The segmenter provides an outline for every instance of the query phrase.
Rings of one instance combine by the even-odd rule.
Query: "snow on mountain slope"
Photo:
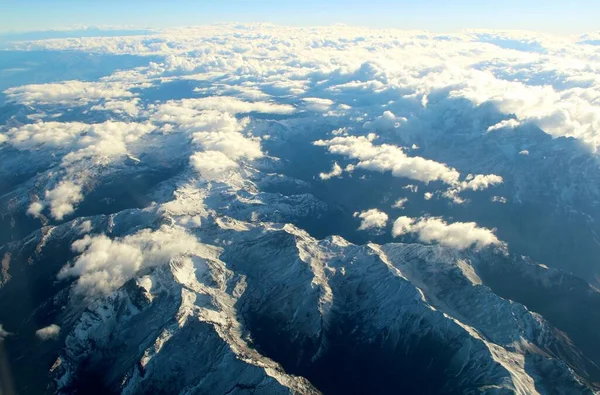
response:
[[[60,394],[93,387],[128,394],[148,392],[217,393],[239,392],[282,393],[397,391],[439,393],[513,392],[518,394],[591,392],[596,358],[574,346],[569,337],[519,303],[498,296],[486,284],[490,272],[511,262],[511,273],[531,271],[529,262],[512,257],[505,247],[460,251],[438,245],[406,244],[353,244],[336,235],[318,240],[290,222],[312,221],[318,225],[331,214],[328,206],[309,193],[289,194],[275,192],[278,188],[308,188],[305,182],[265,174],[246,164],[218,180],[205,180],[188,169],[161,183],[152,192],[154,203],[144,209],[127,209],[116,214],[84,217],[46,228],[3,247],[13,258],[11,277],[0,291],[10,296],[31,270],[25,262],[46,266],[42,276],[60,279],[34,303],[30,316],[15,317],[12,325],[26,332],[33,315],[58,323],[62,329],[57,349],[46,351],[46,356],[60,354],[51,367],[52,389]],[[122,263],[94,257],[91,247],[106,233],[113,248],[138,248],[142,264],[132,272]],[[103,276],[116,270],[124,277],[99,295],[82,293],[85,276]],[[74,279],[60,275],[67,266],[81,271]],[[81,242],[87,234],[90,240],[69,252],[69,247]],[[188,238],[182,250],[177,243]],[[262,192],[261,186],[274,191]]]
[[[294,225],[261,221],[254,211],[278,219],[307,217],[304,205],[289,206],[277,204],[283,196],[224,186],[186,183],[164,187],[175,191],[171,200],[142,209],[127,210],[115,215],[83,218],[52,227],[8,246],[15,265],[48,261],[45,252],[64,247],[86,235],[106,234],[120,243],[141,232],[184,232],[196,238],[194,250],[165,256],[159,266],[145,265],[123,285],[101,297],[78,295],[77,281],[58,281],[52,291],[35,304],[43,306],[37,313],[50,317],[62,327],[60,356],[52,368],[56,392],[100,386],[110,392],[137,393],[169,388],[184,393],[241,391],[310,393],[316,391],[337,392],[363,388],[416,390],[425,387],[428,393],[513,390],[516,394],[547,393],[551,388],[562,393],[585,390],[587,356],[582,355],[562,333],[522,305],[495,295],[478,274],[484,268],[502,266],[509,257],[504,249],[460,252],[445,247],[414,244],[353,245],[337,235],[319,241]],[[60,260],[47,267],[47,275],[56,276],[65,262]],[[20,278],[12,265],[13,278],[0,290],[7,294]],[[233,389],[227,378],[240,377]],[[513,270],[529,270],[526,261]]]
[[[465,257],[441,247],[396,244],[356,246],[336,236],[319,242],[294,226],[243,222],[225,218],[210,220],[196,231],[198,238],[208,243],[203,256],[174,258],[171,263],[136,277],[120,289],[88,306],[66,337],[65,346],[54,372],[58,390],[95,383],[86,370],[105,369],[106,384],[121,388],[125,394],[166,388],[186,392],[224,391],[227,374],[240,375],[240,388],[254,388],[263,394],[273,390],[277,383],[304,394],[314,390],[307,382],[282,372],[302,375],[323,391],[336,391],[378,376],[381,388],[414,389],[427,384],[428,376],[441,374],[446,379],[428,383],[435,392],[469,392],[489,388],[504,388],[521,394],[546,393],[552,389],[567,393],[573,388],[585,389],[577,375],[556,355],[570,356],[570,346],[545,320],[516,303],[498,297],[486,287],[470,280],[475,276]],[[360,363],[361,347],[367,347],[370,357],[390,365],[372,373]],[[391,367],[408,369],[414,375],[409,387]],[[340,384],[343,369],[350,369],[353,377]],[[352,357],[353,365],[344,367],[344,359]],[[495,259],[504,260],[504,253],[498,252]],[[560,377],[550,388],[544,384]],[[442,348],[433,353],[432,342]],[[219,366],[218,373],[205,373]],[[567,362],[577,364],[576,356]]]
[[[233,298],[220,289],[230,275],[210,252],[206,257],[181,259],[130,282],[110,296],[99,300],[86,309],[65,341],[66,346],[55,369],[57,392],[68,392],[74,388],[79,390],[99,385],[105,386],[109,392],[119,387],[122,393],[174,392],[179,393],[288,393],[293,392],[312,393],[317,391],[305,380],[285,374],[277,364],[251,349],[241,337],[233,306]],[[101,382],[95,377],[100,370],[105,373]],[[215,287],[203,283],[216,281]]]
[[[516,42],[509,33],[440,35],[340,27],[312,29],[226,25],[208,28],[158,32],[151,36],[57,40],[18,44],[24,48],[153,54],[146,66],[112,71],[100,79],[20,86],[6,90],[0,105],[0,334],[20,393],[219,393],[412,393],[569,394],[592,393],[600,387],[600,293],[591,284],[598,283],[598,177],[597,54],[588,45],[565,39],[556,42],[540,38],[530,53],[497,45]],[[590,67],[571,67],[571,59],[586,58]],[[548,81],[539,67],[565,79]]]

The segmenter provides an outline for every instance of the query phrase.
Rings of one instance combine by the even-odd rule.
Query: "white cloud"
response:
[[[29,105],[40,104],[57,104],[82,105],[90,102],[104,99],[119,98],[129,98],[135,96],[129,90],[130,86],[124,86],[123,84],[114,82],[94,82],[72,81],[63,81],[65,82],[21,86],[8,89],[4,91],[9,100]]]
[[[231,24],[166,30],[152,36],[92,37],[44,40],[14,44],[20,49],[69,50],[114,54],[161,55],[165,60],[136,70],[125,70],[93,83],[76,81],[14,88],[6,91],[10,98],[22,102],[45,102],[119,99],[131,97],[132,88],[160,79],[185,77],[207,81],[218,76],[220,85],[230,85],[226,91],[247,98],[265,99],[272,96],[264,92],[274,91],[284,95],[301,95],[310,88],[311,98],[322,101],[337,99],[344,94],[353,108],[368,107],[367,118],[373,118],[373,106],[387,106],[395,112],[394,101],[400,98],[414,101],[415,109],[430,108],[434,92],[448,92],[450,97],[470,100],[473,104],[491,103],[507,114],[515,114],[516,120],[492,125],[491,130],[526,122],[533,122],[553,136],[573,136],[595,148],[600,142],[600,79],[597,72],[600,63],[594,46],[585,44],[587,39],[522,32],[467,32],[444,35],[443,39],[436,33],[337,26],[310,29],[260,24],[246,26],[243,32]],[[506,45],[497,45],[500,41],[526,43],[517,51]]]
[[[200,173],[202,177],[208,180],[221,180],[232,170],[238,168],[238,164],[220,151],[204,151],[202,152],[197,152],[190,157],[190,162],[193,168]]]
[[[49,151],[59,167],[55,173],[57,177],[64,174],[63,178],[53,190],[46,190],[45,195],[42,201],[32,203],[27,210],[27,214],[38,218],[46,206],[50,206],[51,214],[55,219],[62,220],[64,216],[72,213],[77,205],[83,198],[81,185],[85,185],[87,178],[94,174],[90,169],[99,166],[108,166],[123,160],[128,154],[130,147],[140,145],[140,140],[155,129],[154,125],[148,122],[144,123],[107,121],[99,124],[87,124],[79,122],[39,122],[9,129],[7,134],[9,138],[8,143],[20,150],[35,151]]]
[[[329,110],[334,103],[332,100],[328,99],[312,97],[310,98],[306,98],[302,99],[305,105],[305,108],[311,111],[322,112]]]
[[[467,200],[458,195],[463,190],[465,189],[460,186],[456,186],[458,187],[452,187],[448,189],[442,193],[442,196],[452,201],[453,203],[458,204],[463,204],[467,202]],[[425,200],[430,200],[427,198],[429,197],[425,196]]]
[[[71,277],[77,277],[76,292],[89,295],[107,294],[123,285],[127,281],[132,278],[142,269],[169,263],[173,259],[189,254],[193,255],[199,253],[202,247],[194,237],[187,233],[182,228],[164,226],[157,230],[144,229],[132,235],[117,239],[111,239],[105,235],[91,236],[87,235],[82,239],[75,241],[72,245],[73,251],[80,254],[73,263],[64,267],[58,274],[59,279]]]
[[[249,137],[242,134],[249,122],[247,118],[239,119],[230,113],[217,111],[210,108],[223,104],[225,108],[235,112],[243,108],[243,112],[254,111],[261,108],[265,111],[278,111],[276,105],[268,103],[253,104],[234,100],[224,100],[228,98],[210,98],[210,102],[199,99],[191,99],[182,101],[168,102],[153,108],[151,119],[156,122],[164,122],[174,125],[177,129],[192,132],[193,142],[206,151],[218,151],[224,154],[232,160],[238,160],[242,158],[252,160],[263,156],[259,138]],[[288,107],[282,107],[280,111],[288,111]]]
[[[32,150],[41,146],[46,147],[68,148],[82,135],[84,131],[88,129],[89,125],[78,122],[67,123],[53,122],[39,122],[35,123],[13,128],[8,131],[9,143],[19,149],[26,150]]]
[[[408,190],[413,193],[417,193],[418,191],[418,186],[416,185],[411,184],[404,186],[402,189]]]
[[[404,235],[408,233],[412,233],[414,228],[415,220],[412,218],[405,216],[401,216],[395,220],[393,224],[392,233],[393,237],[396,237]]]
[[[408,198],[401,198],[397,200],[396,200],[392,207],[395,208],[403,209],[405,205],[408,201]]]
[[[374,121],[367,122],[362,126],[366,129],[370,131],[385,132],[393,131],[401,126],[402,124],[407,122],[407,119],[403,117],[397,117],[395,114],[388,110],[386,110],[382,115],[377,117]]]
[[[2,324],[0,324],[0,341],[4,340],[7,337],[12,335],[13,334],[9,332],[4,329]]]
[[[60,326],[56,325],[57,324],[53,324],[46,327],[40,329],[36,331],[36,336],[40,339],[45,341],[46,340],[50,340],[54,339],[58,337],[60,333]]]
[[[349,133],[348,129],[344,127],[337,129],[332,131],[331,133],[335,136],[344,135],[348,135]]]
[[[378,145],[373,144],[374,135],[366,136],[338,136],[328,140],[319,140],[314,142],[315,145],[328,147],[328,152],[359,160],[357,167],[363,169],[382,172],[391,171],[392,175],[421,181],[426,183],[439,180],[449,184],[458,182],[460,173],[454,169],[448,167],[444,164],[419,157],[410,157],[405,154],[402,148],[388,144]]]
[[[492,73],[472,72],[473,77],[466,80],[465,86],[452,92],[452,97],[465,97],[477,105],[490,101],[506,114],[515,114],[518,120],[500,125],[495,125],[492,130],[502,127],[515,127],[518,123],[529,122],[534,123],[547,133],[554,137],[566,136],[577,138],[588,144],[595,150],[600,143],[600,109],[597,103],[597,99],[600,95],[600,91],[595,88],[584,89],[577,87],[562,90],[549,85],[529,85],[526,80],[522,81],[509,81],[496,78]],[[506,63],[505,68],[510,69],[511,65]],[[533,74],[537,71],[531,70],[528,72]]]
[[[151,119],[156,122],[170,123],[181,129],[188,130],[192,132],[201,131],[206,132],[216,130],[229,133],[233,133],[243,131],[249,121],[246,119],[239,120],[230,113],[213,110],[204,110],[195,108],[186,104],[182,101],[169,101],[169,102],[149,108],[152,112]]]
[[[385,213],[376,209],[371,209],[358,213],[359,212],[354,213],[354,217],[358,217],[362,220],[358,230],[365,230],[377,228],[381,229],[385,227],[387,223],[388,219],[388,215]]]
[[[40,217],[42,212],[44,208],[44,204],[38,201],[36,201],[31,203],[26,213],[26,214],[36,218]]]
[[[80,105],[93,103],[92,109],[133,115],[145,120],[140,124],[113,122],[91,125],[75,122],[40,122],[13,128],[0,137],[18,149],[51,150],[68,174],[63,180],[77,186],[89,185],[76,176],[79,161],[90,161],[91,165],[111,165],[128,153],[137,141],[141,147],[156,131],[188,133],[199,152],[190,158],[191,165],[207,177],[220,177],[239,166],[243,161],[264,157],[259,140],[249,136],[253,125],[235,115],[252,112],[285,115],[295,114],[296,106],[273,102],[274,98],[285,96],[285,103],[300,102],[299,106],[327,112],[336,103],[348,103],[343,107],[352,114],[344,119],[345,126],[333,131],[334,139],[315,142],[333,153],[357,160],[345,170],[359,169],[384,172],[422,182],[441,181],[450,187],[443,195],[458,203],[463,201],[458,194],[465,189],[479,191],[501,183],[501,176],[481,174],[461,181],[458,171],[443,163],[407,154],[411,150],[390,144],[374,145],[375,136],[348,136],[349,131],[362,127],[382,135],[431,112],[439,103],[441,91],[449,95],[440,124],[429,125],[433,130],[455,127],[453,112],[484,103],[492,104],[510,118],[489,127],[488,131],[515,127],[524,123],[536,124],[553,136],[573,136],[595,147],[600,144],[600,60],[591,46],[577,44],[578,39],[554,38],[527,33],[494,33],[494,37],[520,37],[543,46],[545,54],[534,51],[516,51],[487,43],[480,33],[449,34],[444,41],[432,33],[340,27],[305,29],[266,25],[248,26],[244,33],[228,25],[166,31],[151,37],[103,37],[45,41],[17,44],[29,48],[92,51],[102,53],[156,54],[165,57],[163,61],[133,70],[121,70],[96,82],[69,81],[12,88],[5,91],[10,100],[31,105],[43,104]],[[180,79],[201,80],[211,86],[207,89],[199,88],[196,92],[213,96],[172,101],[142,107],[133,89]],[[61,190],[47,191],[46,199],[30,206],[29,215],[40,215],[45,206],[60,218],[69,213],[82,198],[75,188]],[[482,133],[489,123],[474,123],[473,128]],[[413,146],[414,142],[407,138],[406,145]],[[428,147],[419,141],[425,152]]]
[[[95,105],[91,107],[91,110],[98,111],[109,111],[113,112],[117,114],[126,114],[130,116],[136,116],[140,113],[139,102],[139,98],[134,98],[130,100],[109,100],[101,104]]]
[[[64,123],[60,122],[40,122],[13,128],[8,131],[9,143],[20,150],[53,149],[58,152],[72,151],[64,156],[65,163],[92,157],[104,159],[104,164],[108,160],[127,154],[127,146],[131,144],[150,132],[156,127],[150,123],[132,123],[108,121],[100,124],[87,124],[79,122]]]
[[[179,101],[173,102],[181,108],[199,111],[204,110],[211,110],[233,114],[254,112],[276,114],[293,114],[296,110],[294,106],[287,104],[282,104],[271,102],[258,101],[252,102],[244,101],[234,97],[226,96],[211,96],[211,97],[188,99],[184,99]]]
[[[474,190],[472,191],[484,190],[491,186],[496,185],[503,183],[503,178],[500,176],[492,174],[488,175],[483,175],[479,174],[474,176],[469,174],[467,177],[467,181],[462,183],[462,188],[467,189]]]
[[[4,134],[0,134],[0,144],[4,143],[4,142],[8,141],[8,136]]]
[[[194,134],[193,141],[204,149],[221,152],[231,159],[236,160],[241,158],[254,159],[262,157],[263,153],[261,149],[260,140],[256,138],[246,137],[240,133],[214,132],[199,132]]]
[[[118,158],[123,158],[128,152],[128,146],[134,143],[147,134],[154,130],[155,126],[150,123],[129,123],[108,121],[101,124],[88,125],[85,131],[85,135],[79,137],[75,143],[75,147],[80,148],[68,154],[63,159],[63,165],[67,165],[73,162],[88,158],[92,158],[98,160],[103,164],[107,164]]]
[[[335,161],[330,172],[326,173],[320,173],[319,176],[322,180],[327,180],[334,177],[338,177],[342,175],[343,171],[342,167],[336,162]]]
[[[231,92],[235,93],[239,96],[245,99],[253,101],[262,101],[271,99],[271,96],[265,93],[258,88],[255,84],[250,82],[246,82],[231,88]],[[197,91],[197,89],[194,90]]]
[[[468,190],[479,191],[484,190],[492,186],[498,185],[503,183],[503,178],[500,176],[492,174],[486,175],[481,174],[477,175],[468,174],[464,181],[456,183],[443,192],[442,196],[449,199],[457,204],[462,204],[467,201],[458,195],[463,191]],[[428,198],[426,193],[425,199],[428,200],[432,197],[432,195]]]
[[[433,197],[434,196],[433,193],[429,192],[425,192],[424,195],[424,199],[427,200],[431,200]]]
[[[114,241],[103,235],[93,237],[88,236],[73,243],[72,248],[75,252],[82,253],[75,261],[72,266],[68,266],[62,269],[58,275],[59,279],[70,277],[78,277],[77,290],[81,292],[86,291],[93,293],[107,293],[123,285],[128,279],[133,277],[142,266],[143,260],[143,254],[139,245],[131,245],[126,242]]]
[[[83,200],[82,187],[69,181],[63,181],[51,190],[45,192],[45,199],[49,204],[52,216],[58,220],[62,220],[65,216],[74,212],[74,205]]]
[[[500,196],[493,196],[491,199],[492,202],[504,204],[508,202],[507,198]]]
[[[527,150],[523,150],[519,152],[519,154],[525,156],[529,155],[529,151]]]
[[[506,128],[514,129],[522,124],[517,120],[513,119],[508,119],[510,120],[505,120],[501,121],[498,123],[489,127],[488,126],[487,132],[491,132],[496,130],[500,130]]]
[[[502,242],[495,236],[494,231],[486,228],[478,227],[475,222],[457,222],[448,224],[443,219],[435,217],[423,217],[418,219],[402,216],[397,219],[394,223],[392,231],[392,235],[396,237],[411,233],[416,233],[420,241],[427,244],[436,243],[458,249],[465,249],[474,246],[479,249],[492,245],[502,245]]]
[[[91,220],[86,220],[81,223],[79,227],[81,233],[90,233],[93,227],[92,224]]]

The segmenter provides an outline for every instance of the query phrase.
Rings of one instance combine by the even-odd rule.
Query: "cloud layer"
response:
[[[324,180],[341,176],[345,170],[358,180],[368,172],[384,172],[410,181],[406,191],[423,193],[423,200],[446,198],[464,204],[466,195],[504,184],[502,174],[484,174],[484,160],[461,172],[465,163],[433,154],[427,145],[427,137],[444,139],[452,133],[483,138],[518,136],[520,132],[537,125],[552,138],[572,136],[594,151],[600,144],[600,52],[584,40],[523,33],[475,32],[442,35],[432,33],[342,27],[305,28],[221,25],[208,27],[169,30],[152,36],[106,37],[50,40],[17,44],[21,49],[70,50],[117,54],[153,55],[147,66],[117,71],[96,81],[66,81],[9,88],[4,92],[9,100],[28,115],[0,131],[0,149],[8,147],[50,157],[53,165],[35,179],[37,190],[22,210],[35,217],[49,216],[61,221],[74,212],[103,172],[118,168],[131,156],[139,157],[168,149],[167,139],[177,135],[177,145],[165,160],[182,163],[193,178],[238,185],[251,164],[270,160],[266,139],[284,139],[301,132],[325,153],[343,157],[351,164],[334,163],[332,168],[317,175]],[[81,257],[61,276],[76,276],[84,289],[96,282],[101,290],[110,290],[152,260],[134,239],[108,240],[96,235],[78,249]],[[459,248],[499,244],[492,231],[470,223],[445,223],[441,218],[400,218],[394,224],[394,234],[415,233],[424,243],[436,242]],[[386,213],[373,209],[357,213],[361,230],[384,228],[388,220]],[[190,90],[156,100],[150,93],[183,81]],[[509,146],[498,149],[521,154],[520,160],[534,160],[534,152],[528,157],[530,146]],[[98,252],[102,246],[117,264],[113,273]],[[501,43],[526,42],[535,44],[516,48]],[[407,202],[399,198],[392,207],[402,209]],[[487,198],[496,203],[507,202],[506,197]],[[435,184],[436,192],[421,184]],[[477,110],[477,118],[464,117]],[[118,260],[125,256],[132,266]]]
[[[15,44],[19,49],[72,50],[100,53],[161,56],[163,61],[150,63],[149,67],[123,71],[95,82],[70,81],[59,83],[11,88],[6,93],[11,100],[23,103],[79,103],[102,99],[125,99],[135,97],[134,87],[148,86],[158,79],[182,75],[203,80],[219,77],[219,83],[231,85],[225,90],[247,98],[262,99],[275,92],[298,96],[311,91],[303,100],[313,110],[326,111],[334,107],[363,105],[362,98],[377,96],[371,105],[401,99],[425,108],[436,92],[447,92],[450,97],[465,99],[477,105],[489,102],[507,114],[514,114],[516,118],[484,126],[483,131],[515,127],[524,122],[535,123],[552,136],[571,136],[580,139],[595,149],[600,141],[600,86],[599,82],[600,56],[593,40],[523,32],[467,32],[444,35],[420,31],[382,30],[340,26],[316,28],[298,28],[264,25],[224,25],[170,30],[148,36],[108,37],[86,37],[78,39],[56,39]],[[386,130],[396,129],[410,114],[399,114],[393,110],[379,109],[377,116],[367,120],[365,126],[382,133]],[[533,43],[514,48],[501,42]],[[341,103],[334,99],[342,97],[341,93],[347,94]]]

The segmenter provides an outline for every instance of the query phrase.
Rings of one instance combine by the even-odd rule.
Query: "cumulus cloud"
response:
[[[295,109],[268,103],[248,103],[237,100],[224,100],[228,98],[209,98],[209,102],[202,99],[192,99],[165,103],[152,109],[153,113],[151,119],[156,122],[162,122],[174,125],[177,129],[192,133],[194,143],[206,151],[219,151],[234,161],[244,158],[251,160],[259,158],[263,156],[259,138],[250,137],[242,134],[249,122],[248,118],[239,119],[229,112],[212,110],[222,104],[227,109],[233,112],[265,111],[287,113]]]
[[[519,154],[525,156],[529,155],[529,151],[527,150],[523,150],[519,152]]]
[[[325,111],[329,110],[334,103],[332,100],[328,99],[312,97],[310,98],[304,98],[303,101],[305,105],[305,108],[311,111],[325,112]]]
[[[343,171],[342,167],[336,162],[335,161],[332,167],[332,168],[329,172],[325,173],[325,172],[319,174],[319,177],[323,180],[327,180],[334,177],[338,177],[342,175]]]
[[[594,40],[577,37],[564,37],[518,32],[477,32],[440,35],[434,33],[335,26],[310,29],[266,25],[248,26],[242,31],[231,25],[217,26],[167,30],[151,36],[102,37],[44,40],[14,44],[20,49],[71,50],[99,53],[145,55],[159,55],[165,60],[150,63],[147,67],[119,72],[98,82],[69,81],[62,83],[12,88],[6,92],[11,100],[26,102],[78,101],[87,98],[107,100],[129,98],[133,87],[146,83],[152,79],[185,77],[207,81],[218,77],[218,85],[230,85],[220,91],[249,99],[263,100],[272,96],[264,92],[275,92],[285,95],[302,95],[309,89],[311,97],[326,104],[346,92],[352,108],[377,104],[388,106],[400,98],[410,100],[421,109],[431,107],[433,92],[448,92],[450,97],[470,100],[473,104],[491,103],[507,114],[514,114],[517,119],[491,126],[492,130],[531,121],[553,136],[574,136],[595,148],[600,142],[600,119],[596,48],[588,44]],[[370,106],[367,120],[377,116]],[[392,118],[386,112],[380,119]],[[335,47],[335,57],[330,56]]]
[[[135,123],[108,121],[100,124],[87,124],[79,122],[64,123],[60,122],[40,122],[13,128],[8,131],[9,138],[8,142],[16,148],[24,150],[53,149],[57,152],[70,152],[63,157],[66,163],[91,157],[102,158],[106,161],[124,155],[127,151],[127,146],[153,130],[155,126],[150,123]]]
[[[256,138],[247,137],[239,133],[218,132],[198,132],[193,135],[193,141],[205,150],[218,151],[224,154],[231,159],[236,160],[241,158],[254,159],[262,157],[263,153],[261,149],[260,140]]]
[[[57,324],[53,324],[46,327],[40,329],[36,331],[36,335],[39,339],[44,341],[47,340],[51,340],[56,338],[59,336],[61,328]]]
[[[31,216],[35,218],[39,218],[44,208],[44,204],[38,201],[36,201],[31,203],[27,210],[26,214]]]
[[[201,131],[208,132],[216,130],[227,133],[242,132],[248,123],[248,119],[238,119],[231,113],[212,110],[202,110],[189,105],[185,105],[185,101],[171,101],[150,108],[151,114],[151,119],[156,122],[169,123],[180,129],[195,132]]]
[[[600,121],[596,47],[588,44],[598,40],[517,32],[465,32],[441,36],[435,33],[336,26],[311,29],[262,25],[248,26],[242,31],[231,25],[166,30],[152,36],[102,37],[44,40],[14,44],[20,49],[71,50],[99,53],[145,55],[160,55],[165,60],[152,63],[141,71],[121,71],[97,84],[79,82],[11,89],[7,94],[14,100],[29,102],[36,100],[79,100],[83,97],[92,98],[120,97],[131,94],[131,85],[135,78],[169,78],[177,74],[204,80],[219,77],[219,84],[233,85],[227,92],[238,92],[241,97],[264,98],[265,91],[288,95],[302,95],[310,89],[311,97],[321,100],[332,100],[335,95],[351,92],[352,107],[366,103],[386,105],[400,97],[412,100],[420,108],[430,108],[433,92],[447,92],[453,98],[467,99],[476,105],[488,102],[497,106],[503,113],[516,115],[516,122],[533,122],[553,136],[574,136],[595,148],[600,142]],[[335,57],[330,56],[335,47]],[[316,90],[311,84],[316,81]]]
[[[359,212],[354,213],[354,217],[357,217],[361,219],[361,223],[358,229],[359,230],[380,229],[385,227],[387,223],[388,219],[388,215],[385,213],[376,209],[370,209],[365,211],[359,213]]]
[[[492,130],[504,127],[514,127],[523,122],[532,122],[553,137],[567,136],[577,138],[588,144],[595,150],[600,143],[600,136],[597,132],[600,128],[600,113],[595,102],[600,92],[593,88],[584,93],[581,88],[575,87],[565,90],[561,90],[549,85],[530,85],[525,81],[509,81],[497,78],[492,74],[482,74],[474,72],[477,77],[477,83],[474,78],[467,80],[466,86],[452,92],[452,97],[465,97],[477,105],[488,102],[494,104],[504,113],[516,115],[517,120],[503,124],[494,125]]]
[[[394,208],[403,209],[405,205],[408,201],[408,198],[401,198],[397,200],[396,200],[392,206]]]
[[[80,224],[79,229],[81,233],[90,233],[93,227],[92,224],[93,223],[89,220],[85,220],[87,221],[84,221]]]
[[[405,216],[401,216],[394,221],[392,231],[392,236],[396,237],[404,235],[408,233],[412,233],[414,228],[415,220],[416,219]]]
[[[393,224],[392,235],[396,237],[411,233],[415,233],[421,242],[429,244],[436,243],[458,249],[462,250],[474,246],[477,250],[492,245],[501,245],[502,243],[495,235],[493,230],[477,226],[476,222],[457,222],[448,224],[442,218],[434,217],[429,217],[413,218],[402,216],[397,219]]]
[[[379,116],[372,121],[367,122],[362,126],[366,129],[370,131],[385,132],[393,131],[401,126],[402,124],[407,122],[407,119],[403,117],[397,117],[395,114],[388,110],[387,110],[380,116]]]
[[[491,186],[496,185],[503,183],[503,178],[500,176],[492,174],[486,175],[479,174],[474,176],[469,174],[466,179],[468,180],[462,183],[463,189],[469,189],[475,191],[484,190]]]
[[[140,113],[139,102],[139,98],[134,98],[130,100],[109,100],[101,104],[95,105],[91,107],[91,110],[98,111],[109,111],[113,112],[117,114],[125,114],[131,116],[136,116]]]
[[[82,135],[89,125],[78,122],[67,123],[53,122],[40,122],[13,128],[8,131],[8,140],[10,144],[19,149],[26,150],[31,150],[40,147],[50,147],[67,148]]]
[[[425,192],[424,195],[424,199],[427,200],[431,200],[433,197],[434,196],[433,193],[429,192]]]
[[[404,177],[427,183],[433,181],[442,181],[449,184],[456,183],[460,176],[459,172],[441,163],[419,157],[408,157],[402,148],[388,144],[378,145],[373,145],[374,135],[367,136],[338,136],[328,140],[319,140],[314,142],[314,145],[328,147],[328,152],[359,160],[356,166],[363,169],[382,172],[389,171],[396,177]]]
[[[68,154],[63,158],[63,165],[84,159],[91,158],[99,161],[99,164],[107,164],[117,159],[125,156],[128,152],[128,147],[156,128],[152,123],[130,123],[108,121],[104,123],[95,125],[88,125],[85,131],[85,135],[77,139],[75,146],[80,148]]]
[[[447,35],[443,40],[435,34],[336,27],[306,29],[270,26],[250,27],[243,32],[231,26],[219,26],[173,30],[151,37],[103,37],[21,43],[24,48],[78,50],[102,53],[160,55],[165,59],[134,70],[122,70],[96,82],[69,81],[7,89],[6,96],[13,102],[35,105],[80,105],[93,103],[92,110],[118,112],[146,119],[141,124],[109,122],[95,125],[72,122],[40,122],[16,127],[0,135],[0,139],[20,150],[52,150],[71,175],[77,171],[73,164],[86,159],[102,165],[112,164],[128,153],[134,143],[154,135],[155,125],[163,132],[180,132],[189,134],[197,152],[189,158],[190,165],[208,179],[221,177],[240,166],[242,160],[252,160],[264,156],[259,140],[250,136],[252,126],[249,120],[238,115],[253,113],[291,115],[297,111],[293,100],[302,108],[326,112],[339,102],[351,115],[344,118],[345,126],[331,132],[335,138],[314,142],[331,153],[357,160],[345,168],[384,172],[422,182],[442,181],[450,188],[436,193],[461,203],[460,192],[466,190],[479,191],[502,183],[501,176],[481,174],[462,180],[458,171],[443,163],[406,153],[411,151],[392,144],[374,144],[376,136],[349,136],[354,129],[378,132],[382,137],[423,115],[429,115],[439,103],[441,91],[448,98],[440,124],[416,124],[438,129],[455,127],[456,118],[451,114],[472,105],[492,104],[509,118],[488,127],[489,123],[472,122],[478,133],[516,127],[524,123],[536,124],[552,136],[572,136],[594,147],[600,145],[600,92],[595,49],[566,38],[546,40],[542,37],[526,37],[537,46],[519,51],[490,43],[489,39],[475,33]],[[197,88],[195,92],[210,96],[141,106],[136,88],[183,79],[206,82],[211,88]],[[65,187],[47,192],[43,201],[32,204],[27,212],[39,216],[47,206],[57,219],[69,214],[81,199],[82,179],[67,179]],[[417,147],[407,134],[406,146]],[[507,33],[497,33],[492,39],[502,39]],[[427,192],[424,197],[429,200],[434,194]],[[282,96],[284,103],[272,101]],[[426,151],[428,145],[417,141]]]
[[[173,259],[188,254],[195,254],[202,248],[196,239],[181,228],[164,226],[157,230],[145,229],[123,238],[111,239],[105,235],[91,236],[87,235],[82,239],[75,241],[72,245],[72,250],[80,254],[73,263],[64,267],[58,274],[59,279],[77,277],[75,291],[82,294],[90,295],[107,294],[121,286],[143,269],[169,263]]]
[[[204,179],[211,180],[221,180],[233,169],[238,168],[238,164],[220,151],[204,151],[202,152],[197,152],[190,157],[190,162],[193,168],[201,174]]]
[[[27,105],[42,104],[57,104],[82,105],[90,102],[104,99],[119,98],[129,98],[135,96],[129,90],[130,86],[125,86],[121,83],[113,82],[93,82],[71,81],[55,83],[30,85],[11,88],[4,91],[9,100]]]
[[[99,124],[87,124],[79,122],[40,122],[12,128],[7,133],[8,143],[20,150],[35,151],[49,151],[59,167],[59,171],[55,172],[57,179],[60,174],[67,173],[54,189],[46,191],[42,201],[32,203],[27,210],[27,214],[38,218],[46,206],[50,207],[51,214],[55,219],[62,220],[64,216],[72,213],[79,202],[84,199],[81,186],[85,184],[87,177],[92,173],[88,170],[96,166],[107,166],[123,160],[128,154],[130,147],[138,145],[140,140],[155,129],[154,125],[148,122],[144,123],[107,121]]]
[[[49,203],[51,214],[56,220],[62,220],[67,215],[73,213],[75,209],[74,206],[78,203],[83,200],[82,187],[69,181],[63,181],[57,185],[54,189],[45,192],[45,200]],[[40,206],[35,206],[34,210],[38,209]]]

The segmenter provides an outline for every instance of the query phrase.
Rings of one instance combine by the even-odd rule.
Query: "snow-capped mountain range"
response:
[[[495,46],[480,32],[445,37],[429,34],[322,28],[332,40],[321,40],[318,31],[217,25],[214,30],[190,29],[142,36],[45,40],[14,44],[12,50],[45,50],[85,64],[78,56],[130,55],[103,77],[51,80],[38,85],[9,86],[0,105],[0,358],[4,392],[24,394],[52,393],[309,394],[388,393],[429,394],[591,394],[600,390],[600,294],[598,290],[599,172],[593,111],[595,84],[582,94],[589,70],[539,88],[537,69],[524,61],[558,67],[565,51],[585,56],[594,68],[598,51],[590,44],[566,42],[564,51],[539,37],[548,52],[532,54]],[[498,51],[524,69],[513,82],[505,74],[516,70],[497,64]],[[410,53],[416,56],[400,67],[392,61]],[[446,66],[451,55],[461,56],[463,63]],[[504,91],[523,93],[523,103]]]

